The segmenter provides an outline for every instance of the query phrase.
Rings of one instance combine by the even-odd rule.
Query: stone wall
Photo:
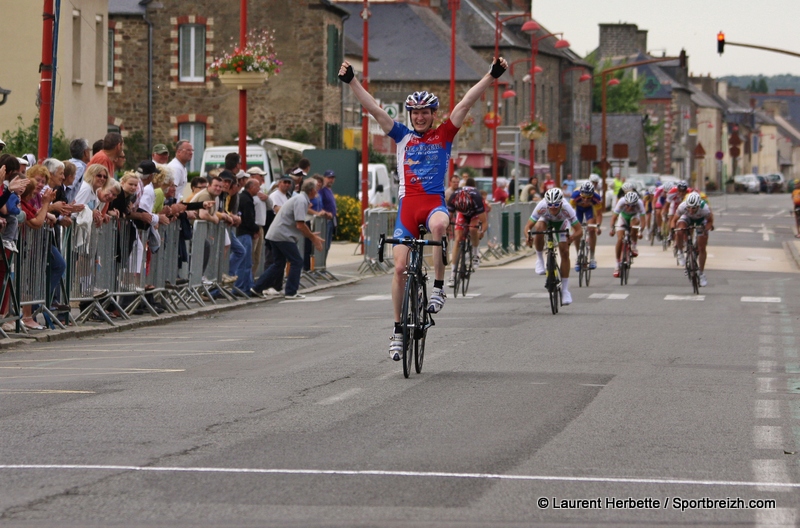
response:
[[[633,55],[641,51],[646,52],[647,37],[645,29],[640,31],[636,24],[599,24],[600,37],[599,51],[601,59],[619,56],[628,56]]]

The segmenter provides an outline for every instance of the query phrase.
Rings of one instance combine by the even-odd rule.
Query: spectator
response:
[[[542,188],[541,193],[543,194],[548,190],[552,188],[556,187],[556,182],[552,179],[552,175],[548,172],[545,176],[545,180],[542,185]]]
[[[310,161],[306,158],[301,158],[298,163],[297,167],[291,169],[289,173],[293,179],[294,183],[292,190],[292,192],[300,192],[301,185],[305,178],[307,178],[311,165]]]
[[[123,150],[124,144],[122,136],[118,133],[114,132],[110,132],[104,137],[102,145],[102,150],[94,155],[89,162],[89,164],[100,164],[106,167],[110,179],[114,175],[116,167],[115,160],[119,157],[123,155]]]
[[[165,192],[173,182],[173,177],[169,165],[157,166],[157,171],[153,176],[152,183],[155,195],[152,212],[156,214],[161,214],[166,199]]]
[[[508,181],[504,178],[497,178],[497,185],[493,193],[492,197],[492,201],[501,203],[505,203],[508,199],[509,195],[507,189]]]
[[[168,164],[169,160],[169,150],[165,144],[157,144],[153,147],[152,154],[152,161],[159,165],[164,165]]]
[[[521,188],[519,195],[519,202],[531,202],[535,200],[538,193],[537,185],[537,181],[535,177],[530,177],[528,183]]]
[[[320,191],[322,199],[323,210],[328,214],[327,227],[325,235],[326,251],[329,251],[335,233],[338,226],[337,207],[335,196],[331,188],[335,182],[336,175],[333,170],[326,170],[323,176],[324,182],[324,186]]]
[[[450,178],[448,187],[445,190],[445,202],[448,203],[450,198],[454,191],[458,189],[460,180],[457,174],[453,174]]]
[[[259,183],[259,190],[253,197],[255,213],[255,222],[258,227],[258,234],[253,238],[252,259],[253,264],[251,270],[253,278],[259,274],[258,270],[264,253],[264,240],[265,228],[267,220],[267,211],[272,209],[271,203],[266,192],[266,186],[264,178],[265,171],[259,167],[255,166],[248,169],[247,173]]]
[[[575,189],[576,183],[572,178],[572,174],[568,173],[565,177],[564,181],[562,183],[562,189],[567,197],[571,196]]]
[[[117,174],[121,175],[124,171],[124,167],[126,162],[126,155],[124,151],[121,151],[120,153],[114,161],[115,172],[114,173],[114,180],[118,180]]]
[[[289,176],[282,176],[278,182],[278,188],[269,195],[269,197],[273,204],[273,209],[276,214],[278,213],[282,205],[288,201],[291,195],[291,191],[294,179]]]
[[[193,145],[188,140],[179,140],[176,146],[176,153],[174,158],[169,162],[168,167],[170,168],[176,188],[176,198],[181,201],[185,186],[188,181],[187,165],[192,159],[194,151]]]
[[[267,234],[267,238],[272,244],[275,251],[275,259],[271,266],[263,272],[250,292],[261,297],[267,284],[271,284],[277,276],[282,273],[288,260],[290,267],[285,292],[285,299],[302,299],[306,296],[297,293],[301,276],[303,261],[298,249],[298,243],[301,236],[311,239],[314,246],[317,250],[321,250],[323,246],[323,240],[309,229],[305,222],[307,217],[310,201],[316,194],[316,183],[312,178],[303,182],[300,192],[290,198],[279,211]]]
[[[96,155],[97,154],[101,151],[103,150],[103,139],[102,139],[95,141],[92,145],[92,156]],[[87,164],[89,163],[88,161]]]
[[[252,266],[252,251],[254,239],[258,237],[259,230],[256,222],[254,198],[259,191],[260,185],[257,179],[251,178],[246,181],[240,196],[238,207],[238,212],[241,222],[236,230],[236,236],[244,249],[244,255],[239,262],[239,268],[229,270],[238,277],[234,286],[248,296],[253,285]]]
[[[67,203],[72,203],[83,180],[83,175],[90,160],[92,155],[91,150],[86,139],[82,138],[74,139],[70,144],[70,151],[71,159],[68,161],[75,165],[75,175],[73,183],[65,182],[66,188],[66,199]]]
[[[20,196],[29,185],[29,179],[20,176],[20,163],[17,157],[4,153],[0,157],[0,184],[4,180],[9,183],[0,187],[3,191],[0,197],[0,211],[2,215],[0,222],[2,228],[3,248],[5,252],[5,258],[0,258],[0,284],[3,284],[8,270],[7,265],[17,248],[15,243],[18,232],[18,223],[17,216],[20,212],[18,205],[20,201]],[[10,296],[10,280],[5,289],[0,295],[2,302],[0,309],[3,318],[7,316]],[[15,331],[15,324],[11,322],[3,323],[3,331]]]
[[[81,186],[78,191],[75,199],[74,204],[79,205],[83,205],[91,210],[93,215],[94,221],[97,226],[101,225],[103,218],[102,214],[97,208],[100,203],[97,198],[97,190],[105,186],[108,181],[110,172],[104,165],[96,164],[90,164],[87,168]]]

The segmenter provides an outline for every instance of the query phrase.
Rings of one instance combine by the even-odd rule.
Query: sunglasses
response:
[[[103,173],[99,173],[94,177],[99,178],[103,178],[107,179],[108,178],[108,174]]]

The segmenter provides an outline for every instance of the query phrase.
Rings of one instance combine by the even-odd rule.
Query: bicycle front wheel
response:
[[[622,261],[620,265],[620,285],[626,285],[627,281],[628,271],[630,263],[629,251],[629,247],[627,243],[624,243],[622,250]]]
[[[555,256],[551,250],[548,254],[547,275],[548,273],[547,284],[552,314],[557,314],[560,301],[559,295],[560,291],[560,280],[557,262]]]
[[[462,296],[466,296],[469,286],[472,270],[472,246],[470,242],[465,243],[465,251],[463,263],[463,274],[461,282]]]
[[[690,281],[692,285],[693,293],[695,294],[699,294],[699,276],[697,258],[695,247],[687,244],[686,265]]]
[[[418,297],[417,326],[415,330],[414,353],[415,370],[417,374],[421,373],[423,364],[427,330],[429,326],[430,315],[427,311],[427,294],[424,282],[418,289]]]
[[[410,374],[412,350],[412,343],[414,339],[418,316],[418,300],[416,279],[408,276],[407,280],[401,315],[403,331],[402,336],[403,343],[402,360],[404,377],[408,378]]]
[[[579,270],[579,287],[583,286],[585,277],[588,270],[588,264],[586,256],[586,244],[585,240],[581,240],[579,247],[579,250],[577,258],[577,262]],[[588,282],[586,285],[588,286]]]

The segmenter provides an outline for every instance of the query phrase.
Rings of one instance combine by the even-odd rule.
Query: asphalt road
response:
[[[423,373],[404,380],[401,365],[386,357],[391,318],[388,275],[318,292],[303,301],[275,301],[192,320],[86,339],[34,344],[0,353],[0,525],[362,526],[695,525],[797,525],[800,502],[800,360],[798,354],[800,287],[798,269],[784,243],[793,244],[788,196],[731,196],[713,200],[718,230],[712,234],[707,286],[697,297],[669,254],[642,246],[626,287],[611,277],[610,239],[604,231],[590,288],[571,284],[574,303],[552,316],[541,278],[532,274],[533,258],[477,271],[467,298],[450,298],[430,331]]]

